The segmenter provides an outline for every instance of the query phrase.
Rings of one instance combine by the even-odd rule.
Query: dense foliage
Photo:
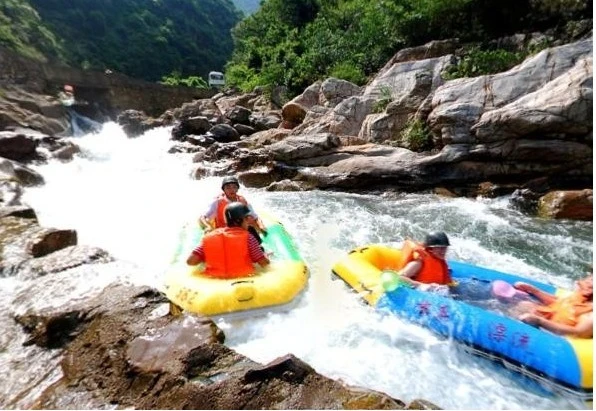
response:
[[[330,76],[340,77],[361,85],[401,48],[420,45],[432,40],[458,38],[464,42],[470,41],[481,42],[514,33],[538,31],[564,24],[571,19],[591,18],[593,3],[574,0],[313,0],[264,0],[259,10],[241,22],[233,31],[235,46],[232,58],[226,69],[227,81],[247,91],[258,85],[283,85],[296,94],[316,80]],[[506,61],[509,56],[496,56]]]
[[[29,30],[30,35],[11,27],[14,39],[4,42],[13,48],[19,49],[18,36],[27,38],[22,42],[34,51],[27,54],[43,54],[47,56],[56,56],[73,66],[85,68],[116,70],[134,77],[156,81],[171,73],[178,73],[184,77],[200,75],[205,77],[210,70],[222,70],[232,51],[233,45],[230,31],[242,17],[230,0],[69,0],[2,0],[4,14],[11,13],[22,9],[31,12],[26,17],[22,12],[18,23]],[[51,32],[39,25],[41,21]],[[38,33],[48,34],[43,38]],[[63,50],[62,54],[54,52]]]
[[[0,45],[12,49],[25,56],[39,60],[46,60],[45,55],[51,55],[61,58],[65,58],[65,54],[55,35],[44,25],[35,9],[25,1],[21,0],[0,0]]]

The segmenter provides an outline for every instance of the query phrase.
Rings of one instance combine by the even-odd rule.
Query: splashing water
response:
[[[235,322],[222,320],[218,324],[227,334],[226,344],[256,361],[263,363],[291,352],[323,374],[353,384],[385,392],[404,401],[423,398],[449,409],[557,409],[582,408],[581,404],[556,396],[549,396],[520,381],[502,368],[486,360],[471,356],[451,341],[439,338],[427,330],[393,317],[382,315],[366,305],[340,281],[331,280],[331,268],[334,262],[352,248],[374,242],[398,244],[406,237],[421,239],[428,230],[444,230],[453,243],[448,257],[569,287],[592,257],[592,222],[545,221],[524,215],[509,208],[507,199],[450,199],[428,194],[404,194],[396,198],[316,191],[279,193],[244,188],[240,190],[255,207],[269,210],[282,221],[308,264],[311,275],[308,289],[294,310]],[[192,155],[166,153],[171,145],[168,128],[153,129],[137,139],[128,139],[117,124],[107,123],[100,133],[73,140],[83,151],[74,161],[67,163],[53,161],[37,168],[46,178],[46,186],[27,189],[24,198],[37,212],[42,226],[77,229],[80,244],[99,245],[119,260],[114,263],[86,267],[84,274],[62,273],[59,281],[41,281],[39,287],[46,305],[60,305],[66,298],[83,298],[111,281],[131,282],[160,288],[183,225],[196,219],[220,190],[220,178],[191,179]],[[13,344],[0,356],[0,369],[17,379],[21,376],[4,364],[25,356],[23,347]],[[26,285],[13,278],[0,280],[0,293],[7,298]]]

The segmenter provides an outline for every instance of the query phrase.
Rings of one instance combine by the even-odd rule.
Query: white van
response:
[[[215,71],[210,71],[208,77],[208,83],[209,87],[213,87],[218,88],[222,87],[225,85],[225,81],[223,73]]]

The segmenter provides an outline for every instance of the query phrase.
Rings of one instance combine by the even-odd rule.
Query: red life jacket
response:
[[[574,292],[567,296],[558,298],[552,303],[546,306],[537,307],[535,311],[537,315],[557,323],[575,326],[578,322],[580,316],[593,311],[593,303],[586,298],[585,296],[578,292]]]
[[[433,254],[426,251],[423,245],[415,243],[409,240],[406,240],[402,249],[402,253],[404,253],[403,265],[415,260],[421,261],[422,267],[420,271],[413,280],[423,283],[434,283],[444,285],[448,285],[452,283],[452,281],[446,261],[436,257]]]
[[[206,235],[203,240],[203,247],[205,255],[206,275],[218,278],[230,278],[245,277],[253,274],[255,270],[249,253],[248,242],[248,231],[238,227],[227,227],[214,230]]]
[[[227,197],[222,193],[215,199],[218,201],[217,205],[217,209],[215,219],[215,228],[222,228],[227,226],[225,218],[225,208],[231,201],[227,199]],[[248,206],[248,204],[246,200],[243,196],[237,195],[236,201]]]

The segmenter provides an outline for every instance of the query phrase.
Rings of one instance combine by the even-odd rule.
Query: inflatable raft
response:
[[[208,277],[203,274],[204,264],[193,266],[186,265],[186,259],[190,253],[200,242],[203,236],[203,231],[196,223],[190,224],[184,229],[170,269],[165,278],[165,292],[170,301],[184,310],[209,316],[235,316],[227,314],[257,314],[261,311],[268,311],[272,308],[286,307],[292,304],[306,287],[308,279],[308,271],[293,242],[283,225],[268,215],[258,213],[267,230],[267,235],[262,237],[262,244],[272,263],[264,269],[255,265],[256,271],[252,276],[227,279]]]
[[[518,281],[529,283],[548,293],[557,294],[568,292],[549,285],[514,275],[455,261],[448,261],[454,281],[459,284],[452,288],[448,295],[421,291],[403,283],[395,287],[383,286],[384,270],[399,270],[403,265],[401,250],[377,244],[354,249],[334,265],[333,273],[342,279],[370,304],[380,310],[394,314],[427,327],[441,335],[452,338],[466,346],[468,351],[501,362],[507,367],[535,379],[552,391],[562,392],[589,402],[593,400],[593,339],[565,337],[531,326],[492,309],[480,306],[458,294],[458,287],[476,290],[478,300],[487,305],[490,298],[490,284],[497,279],[512,284]],[[482,290],[489,290],[484,296]]]

